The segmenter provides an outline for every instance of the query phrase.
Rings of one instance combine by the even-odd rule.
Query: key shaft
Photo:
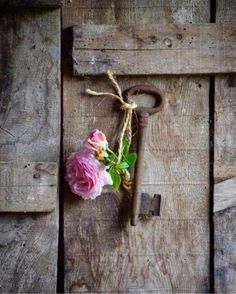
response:
[[[133,202],[131,220],[131,224],[132,226],[136,226],[138,219],[140,211],[141,195],[142,191],[141,190],[144,162],[144,157],[145,145],[147,133],[148,120],[149,114],[146,112],[141,112],[138,114],[139,124],[138,142],[137,149],[137,160],[135,170],[134,184],[133,197]]]

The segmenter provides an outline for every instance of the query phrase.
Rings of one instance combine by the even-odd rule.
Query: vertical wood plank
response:
[[[233,199],[233,195],[235,188],[231,190],[231,187],[236,175],[236,127],[235,123],[236,115],[236,77],[233,75],[223,75],[215,77],[215,155],[214,172],[215,186],[214,205],[215,209],[214,220],[215,244],[215,256],[214,260],[215,266],[215,293],[230,293],[235,292],[236,286],[235,253],[236,233],[235,229],[236,225],[236,211]],[[232,22],[236,20],[236,5],[235,1],[227,0],[217,1],[216,10],[216,22],[223,23],[228,22]],[[218,187],[221,187],[220,191]]]
[[[0,95],[1,99],[0,126],[0,160],[13,164],[17,161],[23,161],[29,164],[33,162],[48,162],[59,163],[60,132],[60,10],[22,10],[18,12],[1,12],[0,25],[0,37],[1,41],[0,54]],[[30,292],[45,293],[56,292],[58,229],[58,207],[52,213],[0,213],[0,261],[1,265],[0,276],[0,293],[7,293]]]
[[[126,221],[130,203],[125,195],[108,190],[94,201],[82,201],[68,191],[67,184],[64,189],[65,209],[64,213],[65,259],[65,291],[78,293],[91,292],[95,293],[138,292],[146,293],[181,292],[209,292],[209,235],[208,212],[208,192],[209,186],[208,171],[208,124],[209,116],[208,101],[209,85],[208,78],[200,77],[119,77],[119,82],[124,89],[138,83],[149,83],[158,85],[167,97],[166,109],[158,116],[153,116],[150,122],[148,140],[145,158],[146,165],[143,186],[144,192],[162,193],[163,203],[160,217],[140,224],[133,229]],[[83,93],[86,88],[106,91],[112,89],[104,77],[87,77],[83,80],[73,77],[71,63],[69,56],[69,29],[72,25],[88,23],[100,24],[172,23],[209,22],[209,9],[207,1],[134,1],[89,1],[74,1],[63,9],[63,23],[65,38],[64,99],[64,159],[72,151],[81,148],[83,138],[90,129],[98,127],[108,134],[108,139],[113,146],[117,138],[114,133],[119,121],[119,113],[114,102],[106,99],[88,97]]]

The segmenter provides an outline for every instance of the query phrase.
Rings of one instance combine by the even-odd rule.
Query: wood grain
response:
[[[220,76],[216,77],[215,84],[215,143],[215,161],[214,168],[215,182],[219,182],[226,179],[236,176],[236,129],[235,122],[236,106],[235,99],[236,91],[236,87],[233,82],[236,78],[233,76]]]
[[[236,206],[236,177],[223,181],[214,185],[214,212],[222,211],[223,210],[232,207]]]
[[[17,162],[0,162],[0,203],[0,212],[49,212],[55,209],[57,206],[58,168],[57,163],[23,162]]]
[[[87,25],[75,26],[73,29],[73,69],[75,75],[93,74],[103,74],[110,68],[117,74],[143,75],[141,74],[200,74],[236,72],[236,38],[235,34],[236,24],[228,24],[169,24],[124,26],[94,25]]]
[[[236,285],[235,254],[236,246],[235,248],[236,235],[235,226],[236,212],[234,198],[235,188],[233,188],[236,175],[236,131],[235,120],[236,106],[235,102],[236,88],[234,75],[220,75],[215,78],[215,139],[214,143],[215,153],[214,171],[215,189],[214,195],[215,209],[214,219],[215,249],[215,256],[214,260],[215,268],[215,293],[235,293]],[[225,0],[223,1],[217,1],[216,10],[216,23],[226,23],[236,21],[235,5],[235,1]]]
[[[1,293],[49,293],[56,292],[57,267],[57,234],[58,230],[57,213],[42,213],[22,214],[16,213],[12,214],[8,213],[1,214],[0,237],[0,249],[1,273],[0,289]]]
[[[235,293],[235,263],[236,249],[235,245],[236,239],[236,225],[235,227],[236,210],[235,206],[215,213],[214,219],[215,235],[215,289],[216,293]]]
[[[152,117],[148,130],[148,140],[145,157],[146,173],[142,191],[162,194],[161,216],[140,224],[135,228],[131,228],[128,221],[130,202],[125,193],[115,193],[108,189],[94,201],[83,201],[72,195],[65,183],[64,190],[64,198],[65,278],[65,292],[118,293],[209,292],[209,270],[208,177],[208,131],[209,109],[208,105],[209,81],[205,77],[119,76],[118,81],[123,89],[142,83],[154,84],[164,92],[166,97],[166,105],[162,114]],[[88,131],[96,127],[106,132],[111,147],[115,147],[117,137],[114,132],[119,126],[121,112],[117,103],[106,98],[96,98],[85,95],[86,88],[102,91],[112,90],[105,76],[73,77],[73,71],[70,47],[72,40],[71,26],[83,24],[92,24],[133,25],[138,24],[207,22],[209,15],[208,3],[204,1],[191,2],[187,1],[158,1],[154,0],[142,1],[104,1],[90,1],[74,1],[63,9],[64,45],[64,99],[63,104],[64,114],[64,159],[70,152],[80,149],[84,138]],[[148,95],[137,97],[139,103],[143,101],[153,103]]]
[[[1,12],[0,25],[0,37],[1,41],[0,56],[0,127],[0,160],[10,164],[3,169],[10,171],[17,162],[41,162],[49,166],[50,162],[59,163],[60,136],[60,10],[22,10],[18,12]],[[0,260],[1,264],[0,279],[0,293],[32,292],[41,293],[56,292],[57,259],[58,241],[58,199],[55,210],[50,213],[0,213]],[[12,188],[15,180],[27,184],[36,181],[40,183],[41,179],[31,179],[31,172],[27,173],[28,167],[18,176],[4,174],[3,178]],[[11,189],[5,193],[19,193],[20,189]],[[57,192],[54,186],[54,199],[58,198]],[[56,176],[54,176],[52,184],[56,184]],[[18,194],[7,197],[15,198]],[[50,196],[45,193],[44,197]],[[35,193],[33,189],[29,192]],[[26,208],[29,203],[25,203]]]

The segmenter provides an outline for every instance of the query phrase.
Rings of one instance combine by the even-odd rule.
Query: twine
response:
[[[127,133],[128,143],[130,147],[132,136],[132,117],[133,111],[137,106],[137,105],[134,101],[130,101],[130,103],[126,102],[123,97],[121,89],[115,78],[113,73],[112,72],[108,70],[107,73],[108,77],[116,91],[117,94],[110,93],[108,92],[99,92],[93,91],[89,89],[86,89],[86,93],[95,96],[105,96],[117,99],[121,104],[120,109],[124,111],[125,112],[123,120],[123,125],[119,139],[118,156],[118,163],[121,161],[123,145],[123,142],[125,134]],[[128,177],[127,173],[126,176]]]

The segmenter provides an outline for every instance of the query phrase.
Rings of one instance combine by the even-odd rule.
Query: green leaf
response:
[[[129,150],[129,142],[127,137],[126,136],[123,140],[123,147],[122,154],[125,158],[127,154],[128,154]]]
[[[111,154],[109,154],[108,157],[105,158],[105,164],[106,166],[110,166],[114,165],[115,161],[115,155]]]
[[[114,190],[117,191],[118,191],[121,183],[121,177],[118,172],[118,171],[114,169],[113,168],[110,172],[111,177],[113,181],[113,185],[112,185]]]
[[[125,159],[129,166],[130,167],[134,166],[135,163],[137,159],[137,154],[135,153],[129,153],[125,158]]]
[[[125,161],[122,162],[116,165],[116,168],[123,169],[127,169],[129,166],[129,164]]]

